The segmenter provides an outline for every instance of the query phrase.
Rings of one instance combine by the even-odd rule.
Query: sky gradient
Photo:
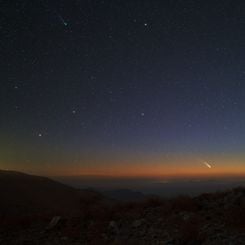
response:
[[[0,62],[1,69],[0,106],[1,115],[0,126],[0,169],[13,169],[47,175],[99,175],[122,176],[168,176],[245,174],[245,156],[244,152],[245,140],[245,1],[183,1],[177,0],[155,1],[146,0],[126,1],[87,0],[83,1],[55,0],[17,1],[1,1],[0,6],[1,57]],[[208,168],[203,162],[209,163],[213,168]]]

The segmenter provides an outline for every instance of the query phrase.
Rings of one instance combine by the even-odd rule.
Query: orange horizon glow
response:
[[[90,169],[81,169],[80,171],[72,172],[68,174],[70,176],[87,176],[110,177],[120,177],[139,178],[143,177],[150,178],[158,178],[162,177],[167,178],[172,178],[195,177],[214,177],[237,176],[245,176],[245,165],[244,167],[234,168],[230,167],[218,168],[214,168],[205,170],[201,169],[185,168],[171,169],[167,169],[163,167],[155,168],[154,169],[145,167],[143,168],[132,167],[132,168],[126,170],[122,168],[102,169],[101,170],[95,169],[94,170]]]
[[[37,175],[52,176],[92,176],[114,178],[121,178],[119,177],[128,178],[183,178],[187,177],[194,178],[222,177],[231,176],[245,176],[245,171],[244,156],[242,155],[236,156],[209,156],[202,160],[194,156],[173,156],[169,158],[158,157],[143,159],[129,159],[122,161],[112,159],[108,160],[102,159],[95,162],[86,160],[87,164],[70,164],[60,163],[47,165],[34,169],[33,166],[23,165],[14,166],[7,168],[10,169]],[[206,166],[205,162],[211,165],[211,168]],[[22,168],[18,168],[18,166],[22,166]]]

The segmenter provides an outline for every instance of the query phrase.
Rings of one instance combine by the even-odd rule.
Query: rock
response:
[[[193,214],[194,213],[186,212],[180,212],[179,215],[184,221],[186,221],[190,219],[190,218]]]
[[[62,239],[60,240],[67,241],[68,239],[68,237],[64,236],[60,238]]]
[[[108,227],[110,231],[112,231],[114,233],[118,234],[119,233],[119,229],[117,223],[114,221],[110,221],[109,226],[110,227]]]
[[[138,219],[140,220],[136,220],[132,223],[132,227],[137,228],[141,226],[145,221],[144,219]]]
[[[61,218],[60,216],[56,216],[52,218],[52,219],[46,228],[48,230],[53,229],[59,222]]]

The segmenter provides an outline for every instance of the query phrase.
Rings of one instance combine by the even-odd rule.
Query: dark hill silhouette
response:
[[[0,170],[0,191],[1,195],[0,210],[0,215],[27,215],[37,213],[52,213],[63,214],[61,213],[71,214],[80,211],[82,202],[88,202],[94,199],[99,199],[102,197],[99,193],[87,190],[78,190],[45,177],[35,176],[13,171]]]

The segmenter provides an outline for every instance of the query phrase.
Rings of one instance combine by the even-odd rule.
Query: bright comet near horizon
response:
[[[211,165],[205,161],[202,163],[209,168],[211,168]]]

